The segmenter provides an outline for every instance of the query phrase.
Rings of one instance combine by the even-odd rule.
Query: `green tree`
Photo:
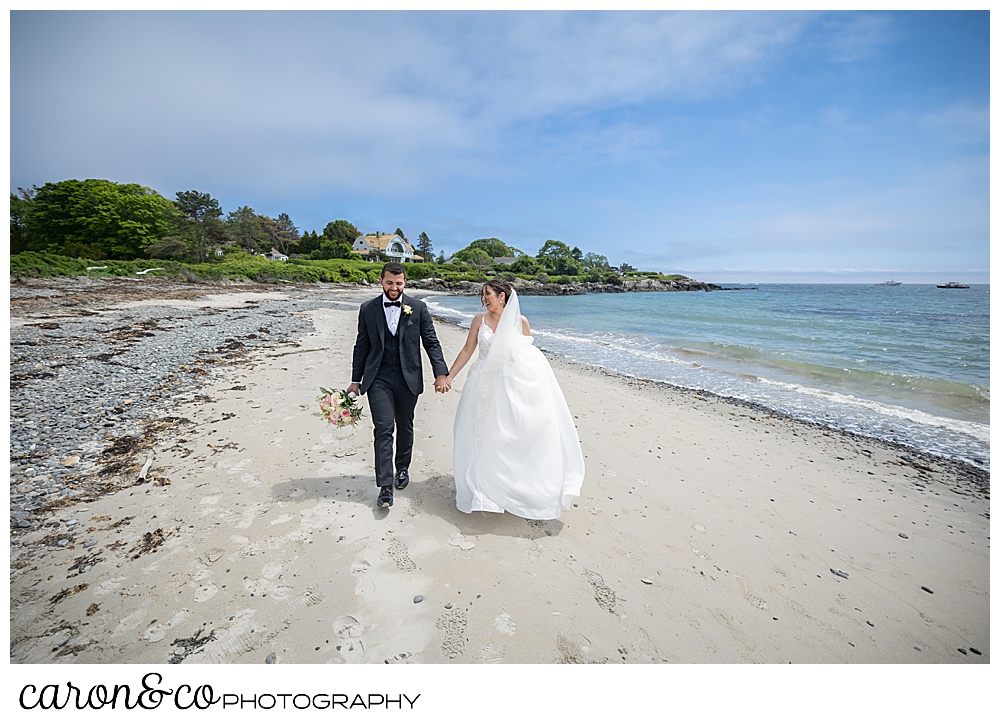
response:
[[[582,266],[585,271],[598,270],[609,270],[610,266],[606,257],[592,252],[589,252],[582,257]]]
[[[310,254],[319,249],[321,242],[321,237],[314,231],[310,232],[304,232],[299,240],[298,251],[302,254]]]
[[[583,270],[581,264],[575,259],[571,257],[561,257],[556,259],[552,267],[552,271],[557,275],[561,275],[576,276],[581,274]]]
[[[399,236],[405,240],[407,240],[401,228],[397,227],[395,234]]]
[[[258,215],[250,206],[243,206],[234,211],[229,213],[226,220],[232,231],[232,236],[237,239],[249,254],[254,254],[259,245],[261,234],[261,227]]]
[[[464,260],[466,264],[472,267],[481,275],[486,270],[492,268],[493,264],[493,259],[485,252],[480,249],[473,252],[468,258]]]
[[[345,220],[336,220],[327,224],[323,230],[322,237],[327,240],[335,242],[341,242],[353,247],[353,243],[363,234],[351,223]]]
[[[535,276],[540,271],[542,267],[534,257],[524,255],[518,257],[509,267],[510,271],[520,274]]]
[[[262,215],[258,217],[260,221],[262,231],[270,247],[275,249],[283,254],[288,255],[298,244],[298,231],[287,214],[282,213],[275,219]]]
[[[149,245],[146,249],[146,253],[150,258],[163,259],[187,260],[189,258],[191,249],[189,243],[184,237],[176,235],[171,235],[158,240]]]
[[[326,260],[340,258],[357,258],[358,256],[353,250],[351,246],[343,242],[336,242],[321,237],[319,248],[309,254],[310,259]]]
[[[446,258],[443,250],[441,250],[438,255],[436,261],[438,264],[442,264],[442,265],[447,263],[447,259]]]
[[[433,258],[433,248],[432,241],[423,230],[418,237],[417,242],[416,249],[420,256],[426,261],[431,261]]]
[[[28,250],[28,240],[27,221],[28,213],[32,206],[33,198],[38,191],[37,187],[33,186],[29,189],[18,188],[18,195],[10,193],[10,233],[11,253],[15,254]]]
[[[583,257],[583,254],[579,247],[573,247],[570,253],[573,259],[578,260],[576,261],[581,261]]]
[[[205,263],[207,255],[209,243],[219,237],[219,220],[222,215],[222,210],[218,201],[206,193],[199,192],[195,190],[177,192],[175,204],[182,217],[182,227],[190,234],[193,244],[193,250],[200,263]]]
[[[564,242],[550,239],[539,249],[536,258],[545,263],[552,263],[559,258],[572,258],[572,253],[570,249]]]
[[[636,268],[626,263],[622,263],[619,268],[620,274],[625,274],[631,272],[636,272],[637,270]]]
[[[514,250],[498,238],[484,238],[475,240],[466,247],[455,254],[455,257],[463,261],[468,261],[478,253],[481,252],[491,258],[499,257],[514,256]]]
[[[145,248],[171,231],[173,217],[171,203],[156,192],[137,184],[118,184],[107,180],[89,179],[84,181],[74,180],[44,184],[23,208],[24,212],[22,219],[25,248],[34,251],[51,251],[69,256],[92,258],[132,259],[143,257]]]

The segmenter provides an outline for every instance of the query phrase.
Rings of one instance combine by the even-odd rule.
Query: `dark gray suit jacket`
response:
[[[403,305],[408,305],[412,310],[412,314],[401,313],[397,331],[400,349],[400,362],[404,379],[412,394],[423,393],[422,362],[420,352],[421,339],[431,363],[435,377],[449,374],[427,305],[404,294],[400,298]],[[366,393],[379,370],[382,360],[385,336],[390,335],[385,318],[382,294],[362,304],[359,313],[358,334],[353,354],[352,381],[361,380],[360,392]]]

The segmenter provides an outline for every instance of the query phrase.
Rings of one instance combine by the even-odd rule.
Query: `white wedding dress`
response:
[[[466,514],[473,511],[508,512],[529,519],[554,519],[571,506],[573,498],[579,496],[585,472],[582,452],[572,417],[548,361],[523,333],[516,291],[504,309],[495,333],[483,322],[478,333],[479,356],[469,369],[455,418],[453,458],[457,508]]]

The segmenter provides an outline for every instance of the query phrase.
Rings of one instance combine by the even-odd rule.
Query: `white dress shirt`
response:
[[[400,306],[385,306],[385,303],[392,301],[383,292],[383,307],[388,328],[391,334],[395,337],[401,313],[402,295],[398,299]]]

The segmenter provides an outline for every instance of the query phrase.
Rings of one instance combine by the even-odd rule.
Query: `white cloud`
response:
[[[125,176],[160,165],[162,177],[186,173],[211,181],[234,176],[250,187],[327,184],[347,190],[403,192],[444,179],[500,171],[511,147],[539,131],[530,125],[660,98],[705,98],[754,81],[801,32],[808,18],[799,14],[765,13],[547,13],[94,14],[21,17],[14,25],[12,99],[16,108],[12,124],[20,143],[14,150],[15,167],[28,155],[51,177],[117,165]],[[658,142],[654,126],[619,121],[606,129],[584,126],[575,141],[615,159],[645,153]],[[31,52],[45,59],[35,66],[26,59]]]

